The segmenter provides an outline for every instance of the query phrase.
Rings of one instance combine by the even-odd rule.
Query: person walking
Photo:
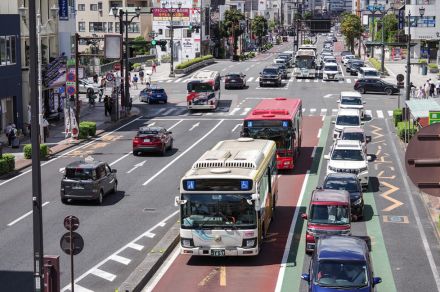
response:
[[[437,80],[436,84],[435,88],[436,86],[436,96],[437,98],[440,94],[440,80]]]
[[[139,75],[140,81],[142,85],[144,82],[144,71],[142,70],[140,70]]]
[[[43,117],[42,123],[44,135],[44,142],[46,142],[46,141],[49,137],[49,122],[44,118]]]
[[[151,75],[147,73],[146,76],[146,83],[147,87],[150,87],[151,83]]]
[[[106,79],[104,78],[102,78],[100,83],[99,96],[99,101],[101,104],[105,88],[106,88]]]
[[[138,79],[137,75],[135,73],[132,81],[134,90],[135,89],[138,89],[137,85]]]
[[[105,116],[110,115],[111,115],[111,103],[110,99],[108,95],[105,95],[104,100]]]
[[[155,73],[156,71],[156,65],[155,61],[152,61],[152,73]]]
[[[420,86],[418,91],[417,93],[417,97],[418,99],[422,99],[425,98],[425,91],[423,87],[421,86]]]
[[[430,95],[428,95],[432,98],[434,97],[435,93],[435,85],[431,79],[429,83],[430,87]]]
[[[9,123],[7,127],[5,129],[5,134],[8,140],[8,146],[11,147],[12,141],[12,132],[13,126],[12,128],[12,123]]]
[[[95,73],[93,76],[93,81],[94,83],[98,83],[98,75]]]
[[[429,96],[430,88],[430,83],[429,85],[430,79],[428,79],[424,85],[425,97],[425,98]]]

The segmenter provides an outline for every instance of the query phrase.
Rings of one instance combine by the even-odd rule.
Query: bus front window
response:
[[[272,140],[276,143],[277,149],[277,154],[280,156],[292,156],[287,151],[292,149],[292,141],[290,132],[288,128],[280,127],[267,127],[265,128],[247,128],[247,131],[244,131],[251,137],[257,139],[267,139]]]
[[[241,229],[239,228],[247,229],[256,227],[256,217],[257,217],[254,203],[250,204],[248,202],[251,196],[247,195],[219,194],[215,195],[209,194],[184,194],[182,199],[187,200],[186,204],[182,205],[182,228],[227,228],[231,227]]]

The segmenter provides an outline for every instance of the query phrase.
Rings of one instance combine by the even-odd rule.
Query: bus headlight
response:
[[[185,238],[181,238],[181,243],[182,247],[194,247],[193,239]]]
[[[257,242],[257,239],[255,238],[252,238],[248,239],[243,239],[242,247],[249,248],[255,247]]]

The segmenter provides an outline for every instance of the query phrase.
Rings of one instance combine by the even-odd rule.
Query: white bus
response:
[[[181,180],[180,189],[180,196],[176,197],[176,205],[180,205],[181,225],[180,230],[181,254],[208,256],[251,256],[258,255],[262,243],[268,230],[277,201],[277,180],[276,145],[273,141],[248,138],[222,141],[201,156]]]

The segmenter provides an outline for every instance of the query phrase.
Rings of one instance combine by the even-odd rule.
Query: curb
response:
[[[143,260],[120,286],[117,291],[132,292],[140,292],[152,278],[154,275],[160,268],[162,264],[177,245],[179,241],[180,225],[177,221],[166,233],[164,236],[146,256]]]

